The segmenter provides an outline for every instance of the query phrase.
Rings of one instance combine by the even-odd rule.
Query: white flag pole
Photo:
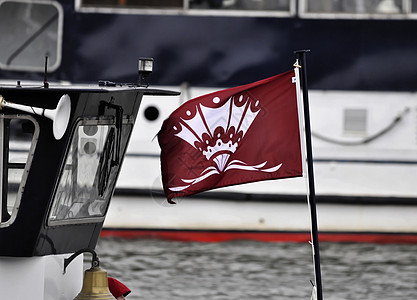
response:
[[[317,300],[323,300],[322,290],[321,273],[320,263],[319,246],[318,235],[317,216],[315,194],[313,164],[312,153],[311,132],[310,123],[309,104],[307,82],[306,54],[310,50],[300,50],[295,52],[296,56],[299,62],[300,76],[302,88],[304,118],[305,136],[306,156],[307,162],[308,194],[308,201],[310,210],[311,222],[311,231],[313,254],[315,277],[315,287],[317,290]]]

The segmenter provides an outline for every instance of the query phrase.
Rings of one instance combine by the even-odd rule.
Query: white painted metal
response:
[[[0,283],[1,299],[20,299],[43,300],[72,300],[81,290],[83,278],[83,255],[78,256],[68,267],[65,274],[63,274],[64,264],[64,259],[72,254],[63,254],[61,255],[53,255],[38,257],[0,257]]]
[[[162,198],[128,197],[115,196],[112,200],[109,211],[104,224],[104,228],[115,228],[199,230],[226,230],[299,231],[308,232],[310,228],[309,213],[307,203],[283,203],[232,201],[222,200],[181,198],[176,205],[170,205]],[[317,208],[318,214],[318,225],[320,231],[348,232],[392,232],[415,233],[417,226],[417,206],[408,205],[400,206],[396,205],[318,204]]]

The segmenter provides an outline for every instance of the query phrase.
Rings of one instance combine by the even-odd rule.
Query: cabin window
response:
[[[50,73],[59,67],[61,59],[63,21],[63,12],[60,4],[53,1],[20,1],[6,0],[0,2],[0,69],[23,71],[36,71],[43,72],[45,69],[45,62],[47,61],[47,69]]]
[[[270,11],[268,10],[277,11],[290,11],[290,2],[292,1],[286,0],[190,0],[189,5],[190,9],[213,9],[236,10],[253,10]]]
[[[111,11],[115,13],[122,11],[130,13],[150,13],[173,14],[191,14],[214,15],[232,15],[249,16],[253,15],[262,16],[287,16],[295,14],[296,0],[163,0],[159,1],[145,0],[79,0],[78,10],[82,11],[107,12]]]
[[[340,17],[347,18],[405,18],[406,16],[417,12],[417,0],[316,0],[312,1],[308,0],[300,0],[300,15],[308,17],[317,17],[319,18],[323,17],[336,18]]]
[[[49,225],[58,225],[61,223],[76,222],[74,223],[87,222],[94,222],[103,221],[116,180],[120,164],[117,153],[122,157],[123,150],[120,141],[125,145],[132,128],[132,124],[124,124],[120,131],[112,124],[100,122],[96,120],[84,120],[78,125],[73,134],[71,143],[55,195],[49,217]]]
[[[306,9],[308,12],[329,13],[399,13],[403,11],[404,5],[403,0],[353,0],[348,1],[344,0],[316,0],[314,1],[305,1],[306,5]]]
[[[11,225],[16,217],[25,185],[39,133],[39,128],[38,124],[33,117],[26,115],[8,115],[0,114],[0,180],[0,227],[5,227]]]

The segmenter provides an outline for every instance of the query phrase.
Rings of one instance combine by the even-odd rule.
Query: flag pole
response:
[[[311,230],[313,253],[316,286],[317,292],[317,300],[323,300],[322,290],[321,273],[320,263],[319,246],[318,235],[317,216],[315,194],[314,179],[313,166],[312,153],[311,132],[310,123],[309,104],[308,93],[307,80],[306,53],[310,52],[310,50],[299,50],[294,52],[299,61],[300,69],[300,73],[303,97],[305,134],[307,163],[308,185],[309,190],[308,199],[309,203],[312,227]]]

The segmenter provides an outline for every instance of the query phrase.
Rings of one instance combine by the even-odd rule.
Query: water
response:
[[[109,276],[117,278],[133,290],[126,300],[144,299],[148,300],[205,299],[221,300],[246,299],[310,299],[311,291],[311,281],[314,277],[310,244],[286,243],[265,243],[249,241],[236,241],[220,243],[198,243],[155,240],[105,238],[100,240],[96,249],[101,261],[101,267],[107,271]],[[417,245],[393,245],[342,243],[320,243],[320,249],[324,300],[356,299],[380,300],[399,299],[417,299]]]

